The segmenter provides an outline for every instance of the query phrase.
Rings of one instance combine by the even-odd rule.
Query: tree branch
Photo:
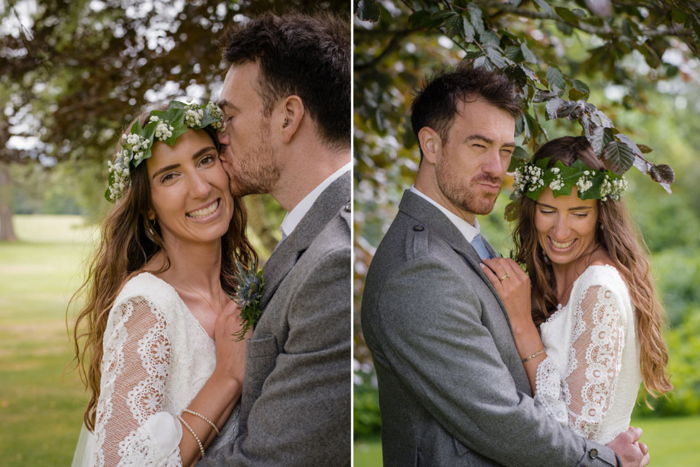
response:
[[[420,29],[408,29],[397,32],[391,39],[386,47],[382,52],[367,63],[355,63],[354,71],[359,72],[365,71],[366,69],[375,67],[380,62],[390,53],[399,46],[400,42],[408,36]]]
[[[618,35],[616,31],[608,26],[604,27],[598,27],[581,22],[575,24],[564,20],[557,15],[516,7],[510,4],[491,1],[481,1],[476,3],[483,8],[499,10],[496,14],[503,13],[507,13],[533,19],[552,20],[564,23],[572,27],[593,35],[601,36]],[[678,31],[674,28],[659,27],[657,28],[640,30],[641,34],[647,37],[674,36],[681,37],[692,36],[691,31]]]

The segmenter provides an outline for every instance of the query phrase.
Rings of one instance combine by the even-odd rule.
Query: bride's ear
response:
[[[302,121],[305,111],[301,98],[295,95],[291,95],[284,99],[281,111],[281,117],[279,127],[282,137],[282,141],[285,143],[289,143],[297,131]]]

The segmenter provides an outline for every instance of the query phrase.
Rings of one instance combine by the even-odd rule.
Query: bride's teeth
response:
[[[202,218],[212,214],[218,208],[219,202],[218,200],[209,206],[205,208],[187,213],[187,216],[194,218]]]
[[[563,249],[567,248],[573,244],[575,240],[573,240],[567,243],[559,243],[553,240],[551,240],[553,245],[557,248],[559,249]]]

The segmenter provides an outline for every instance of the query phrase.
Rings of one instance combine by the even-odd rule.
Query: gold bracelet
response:
[[[544,353],[545,351],[544,347],[543,349],[542,349],[528,357],[522,359],[522,363],[525,363]]]
[[[188,429],[195,439],[198,445],[201,452],[202,458],[206,457],[205,456],[205,452],[202,444],[199,438],[195,432],[190,426],[181,416],[182,415],[178,415],[178,417],[177,417],[182,424]]]
[[[219,435],[220,437],[220,432],[216,425],[210,420],[201,414],[194,411],[188,409],[184,409],[183,412],[187,412],[188,413],[199,417],[208,423],[216,432],[218,437]]]

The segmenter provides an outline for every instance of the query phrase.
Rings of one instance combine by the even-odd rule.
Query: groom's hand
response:
[[[650,457],[647,446],[639,441],[642,435],[642,428],[630,427],[627,431],[620,434],[614,440],[607,444],[620,458],[624,467],[631,467],[644,466],[648,465],[650,461]]]

